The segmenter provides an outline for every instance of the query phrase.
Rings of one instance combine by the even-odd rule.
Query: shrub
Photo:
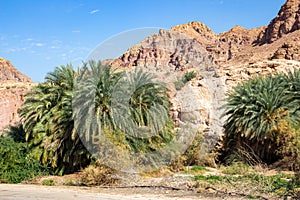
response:
[[[183,83],[187,83],[188,82],[197,76],[197,73],[194,71],[189,71],[191,72],[187,72],[183,75],[182,80]]]
[[[40,175],[44,173],[38,161],[33,158],[28,149],[27,144],[23,143],[17,143],[11,138],[4,137],[0,137],[0,182],[5,183],[19,183],[24,180],[33,178],[35,176]]]
[[[191,81],[193,78],[197,77],[197,73],[195,71],[192,71],[184,73],[184,75],[180,78],[182,79],[177,79],[174,83],[175,89],[177,90],[181,90],[181,88],[183,88],[187,82]]]
[[[42,185],[49,186],[53,186],[57,183],[52,179],[46,179],[42,181]]]
[[[115,175],[116,171],[104,165],[98,160],[93,164],[90,165],[83,170],[81,174],[81,181],[80,179],[81,184],[89,186],[98,185],[96,186],[103,185],[110,185],[115,183],[118,182],[118,179],[114,178],[113,175],[114,173]]]

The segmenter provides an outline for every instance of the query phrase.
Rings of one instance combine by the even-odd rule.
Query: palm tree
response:
[[[28,141],[35,154],[41,161],[43,165],[52,167],[55,174],[61,174],[74,171],[85,165],[89,162],[89,155],[82,144],[74,129],[74,123],[72,117],[72,102],[74,82],[76,74],[71,64],[66,66],[56,67],[54,72],[48,73],[45,79],[47,82],[35,86],[32,90],[26,97],[26,99],[20,110],[20,115],[23,121],[23,126],[26,133],[26,141]]]
[[[299,121],[300,115],[300,70],[298,69],[294,69],[293,71],[289,71],[288,73],[284,75],[284,82],[286,85],[287,91],[287,95],[291,96],[290,97],[290,101],[288,102],[287,102],[290,109],[292,120],[297,126],[300,126],[300,119]]]
[[[77,81],[73,102],[75,126],[85,143],[92,149],[92,145],[91,141],[102,132],[110,135],[106,137],[114,137],[117,143],[122,143],[124,148],[131,149],[135,151],[143,151],[141,147],[149,146],[149,140],[158,141],[158,138],[170,138],[170,133],[163,135],[164,127],[170,128],[171,121],[169,117],[169,104],[167,92],[165,86],[161,83],[157,81],[149,74],[142,72],[142,70],[136,70],[129,73],[121,72],[108,66],[104,66],[100,63],[90,62],[89,64],[90,68],[83,73]],[[150,138],[155,135],[151,132],[158,134],[157,137]],[[144,131],[149,135],[141,135]]]
[[[84,67],[85,69],[81,71],[76,80],[75,85],[73,101],[72,100],[73,108],[73,115],[75,126],[77,132],[81,137],[81,138],[86,144],[91,141],[90,136],[92,137],[94,134],[98,134],[98,130],[103,128],[107,128],[111,130],[115,130],[117,125],[113,115],[115,114],[112,110],[111,105],[111,101],[114,88],[116,84],[122,77],[122,72],[115,72],[117,71],[112,69],[107,65],[102,65],[100,61],[96,63],[95,61],[89,61],[89,69],[86,64]]]
[[[271,162],[276,158],[276,149],[279,147],[275,144],[278,137],[278,133],[277,128],[282,120],[289,120],[290,115],[288,103],[291,99],[291,96],[287,94],[287,88],[283,75],[277,75],[274,77],[270,76],[264,77],[260,76],[239,85],[230,93],[225,106],[226,109],[225,114],[228,118],[225,124],[225,144],[227,150],[248,149],[250,148],[262,161]]]
[[[118,123],[118,128],[126,134],[126,140],[132,151],[137,153],[142,152],[144,153],[158,150],[162,146],[170,141],[174,135],[174,128],[173,123],[169,116],[169,97],[165,85],[161,82],[155,79],[155,78],[152,74],[144,72],[140,69],[136,69],[128,73],[124,76],[123,80],[119,81],[115,88],[113,97],[113,103],[116,113],[120,113],[115,118]]]
[[[99,62],[92,61],[82,67],[75,72],[71,65],[58,67],[52,72],[47,74],[45,82],[33,87],[32,91],[26,96],[26,99],[20,110],[20,115],[22,119],[24,129],[26,133],[25,138],[29,144],[33,152],[41,161],[43,165],[51,167],[56,174],[62,174],[68,172],[72,172],[88,164],[90,160],[90,156],[86,148],[92,153],[97,152],[98,148],[94,146],[90,147],[94,139],[98,137],[103,133],[114,142],[126,149],[131,149],[136,152],[150,150],[154,150],[165,143],[171,140],[173,134],[171,121],[169,117],[169,104],[166,89],[162,83],[155,81],[153,77],[148,74],[141,71],[130,72],[126,77],[124,72],[119,72],[109,66],[104,66]],[[139,138],[135,133],[146,129],[150,131],[151,134],[146,137]],[[151,136],[152,132],[156,133]]]

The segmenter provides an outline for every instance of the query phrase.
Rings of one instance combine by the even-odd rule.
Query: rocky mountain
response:
[[[170,89],[170,93],[172,104],[171,114],[173,118],[178,124],[187,122],[191,122],[198,130],[206,133],[206,146],[215,143],[217,139],[222,133],[222,125],[223,121],[221,114],[220,105],[222,105],[227,92],[240,82],[260,74],[272,74],[278,72],[287,72],[295,67],[300,69],[300,0],[287,0],[280,10],[277,16],[271,21],[269,25],[252,29],[247,29],[237,25],[227,32],[217,34],[201,22],[191,22],[173,27],[169,30],[162,30],[157,34],[152,35],[130,48],[122,55],[110,63],[114,66],[120,66],[130,70],[133,67],[141,67],[155,74],[161,80],[167,83]],[[197,72],[197,77],[177,91],[173,86],[177,84],[180,79],[185,73],[192,71]]]
[[[0,82],[7,81],[25,82],[32,82],[32,80],[28,77],[20,72],[13,66],[9,60],[6,60],[0,57]]]
[[[278,72],[287,72],[295,67],[300,69],[300,0],[287,0],[280,10],[277,16],[266,26],[251,29],[247,29],[240,26],[233,27],[229,31],[217,34],[204,24],[199,22],[191,22],[173,27],[169,30],[162,30],[158,33],[150,36],[130,48],[117,59],[107,60],[112,66],[117,66],[129,70],[135,67],[141,67],[145,70],[155,74],[158,79],[166,83],[171,99],[171,115],[179,128],[182,124],[187,124],[194,129],[205,133],[205,144],[203,148],[203,153],[213,146],[222,134],[222,124],[224,119],[221,117],[222,111],[220,107],[223,103],[227,92],[240,82],[260,74],[272,74]],[[2,112],[0,116],[0,131],[7,124],[16,122],[18,106],[22,103],[24,94],[28,91],[32,83],[30,79],[20,73],[7,61],[0,59],[0,108]],[[187,72],[195,72],[197,76],[187,83],[183,83],[182,79]]]
[[[300,29],[300,1],[298,0],[288,0],[281,8],[278,14],[270,23],[267,27],[261,34],[258,40],[258,42],[262,44],[266,43],[270,43],[275,41],[285,35],[292,32],[296,31]]]
[[[17,111],[20,106],[24,100],[24,95],[29,91],[32,84],[33,84],[30,78],[26,76],[20,72],[12,65],[10,61],[0,58],[0,108],[1,112],[0,117],[0,134],[4,128],[10,124],[14,124],[19,121],[19,117]]]

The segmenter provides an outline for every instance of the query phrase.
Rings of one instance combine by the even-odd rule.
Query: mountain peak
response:
[[[263,44],[266,43],[271,43],[280,38],[284,35],[295,31],[300,29],[300,0],[287,0],[286,2],[281,8],[278,14],[270,23],[267,27],[264,32],[259,39],[259,43]]]
[[[205,23],[200,22],[192,21],[194,22],[189,22],[185,24],[178,25],[171,28],[171,31],[174,31],[183,32],[191,36],[197,35],[197,37],[203,37],[207,39],[211,39],[215,37],[216,35],[209,27],[204,24]]]
[[[0,57],[0,81],[8,81],[25,82],[32,82],[32,80],[28,77],[20,72],[13,66],[9,60],[5,60],[5,59]]]
[[[171,30],[178,31],[190,29],[193,29],[199,33],[203,32],[201,31],[208,32],[214,34],[214,32],[207,26],[203,23],[202,22],[192,21],[193,22],[188,22],[188,23],[175,26],[171,28]]]

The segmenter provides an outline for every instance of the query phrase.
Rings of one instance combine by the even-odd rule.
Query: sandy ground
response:
[[[74,187],[64,187],[40,186],[36,185],[14,184],[0,184],[0,199],[3,200],[51,200],[55,199],[70,200],[78,199],[91,200],[140,200],[144,199],[151,200],[157,200],[159,199],[164,200],[168,200],[181,199],[185,200],[200,199],[196,196],[190,196],[185,197],[185,194],[179,194],[181,193],[173,194],[169,194],[173,191],[165,191],[165,194],[156,192],[150,193],[141,193],[141,191],[136,192],[133,190],[131,191],[127,189],[102,189],[96,188]]]
[[[159,189],[151,188],[153,189],[131,188],[133,189],[125,188],[112,188],[108,189],[100,188],[83,187],[47,186],[34,185],[20,184],[0,184],[0,200],[53,200],[57,199],[61,200],[72,200],[76,199],[93,200],[156,200],[176,200],[215,199],[245,199],[240,197],[230,197],[202,196],[194,192],[184,191],[175,191],[163,189]]]

